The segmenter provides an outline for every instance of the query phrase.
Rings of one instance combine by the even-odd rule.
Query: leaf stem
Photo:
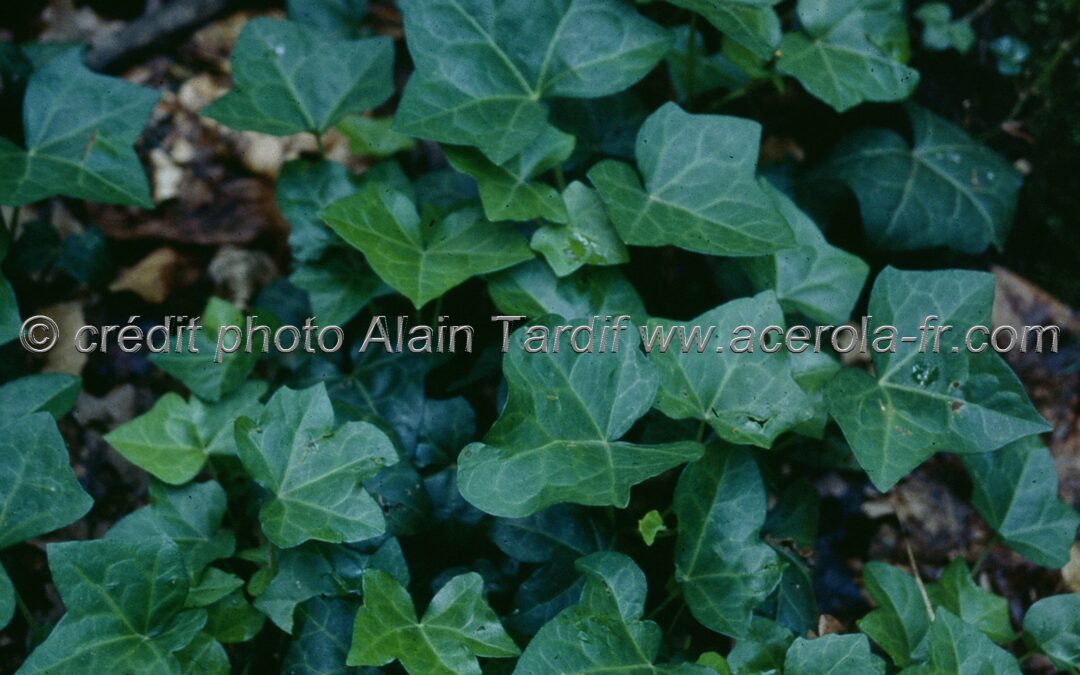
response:
[[[665,599],[650,612],[646,615],[645,620],[652,620],[657,616],[673,602],[682,598],[682,594],[680,590],[677,589],[670,592]]]
[[[696,77],[697,45],[696,39],[697,31],[697,13],[692,13],[689,25],[687,41],[686,74],[686,108],[692,111],[695,91]]]
[[[975,562],[972,568],[971,574],[973,578],[978,575],[989,556],[989,555],[999,542],[1001,538],[999,533],[995,532],[987,541]]]
[[[31,611],[19,592],[12,582],[12,585],[16,604],[20,612],[28,626],[32,635],[39,633],[41,628],[40,624],[35,620]]]
[[[910,565],[911,565],[915,580],[929,618],[931,623],[935,621],[935,616],[932,604],[929,598],[915,559],[912,549],[909,542],[905,540],[905,545]]]
[[[554,171],[554,175],[557,187],[560,193],[566,190],[566,181],[561,164],[555,166]]]

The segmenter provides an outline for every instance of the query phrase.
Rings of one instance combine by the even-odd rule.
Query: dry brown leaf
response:
[[[49,317],[55,321],[59,329],[59,338],[55,346],[45,356],[45,365],[41,372],[70,374],[80,376],[88,359],[88,355],[75,350],[73,337],[85,324],[82,303],[77,300],[55,304],[41,309],[40,314]]]
[[[165,246],[154,251],[140,261],[136,265],[121,272],[109,287],[112,292],[131,291],[150,303],[158,304],[164,301],[175,287],[176,273],[182,259],[179,253],[171,247]]]

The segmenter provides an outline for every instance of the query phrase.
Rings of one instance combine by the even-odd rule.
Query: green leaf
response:
[[[604,549],[610,548],[613,542],[610,528],[594,510],[567,504],[559,504],[525,518],[496,518],[489,535],[490,539],[507,555],[516,560],[529,563],[549,562],[559,556],[578,557]]]
[[[785,195],[762,178],[761,185],[770,196],[794,233],[796,246],[771,255],[742,260],[757,290],[774,289],[781,306],[786,313],[802,315],[822,324],[840,324],[849,319],[869,273],[869,266],[856,256],[829,244],[816,224]]]
[[[236,421],[236,441],[240,459],[251,477],[270,494],[259,515],[264,533],[277,546],[287,549],[312,539],[334,543],[357,541],[381,535],[385,530],[385,522],[380,508],[360,483],[398,460],[390,439],[373,425],[363,422],[351,422],[336,428],[334,413],[325,385],[321,384],[299,391],[283,387],[275,392],[255,421],[244,416]]]
[[[283,665],[283,672],[293,675],[345,675],[358,671],[345,665],[354,620],[359,604],[358,600],[315,597],[306,603],[300,612],[299,621],[302,626],[298,637],[291,642]]]
[[[868,636],[885,650],[898,666],[903,667],[924,659],[927,651],[926,637],[931,623],[927,608],[914,578],[899,569],[880,562],[868,562],[863,569],[863,577],[867,593],[878,607],[857,622],[858,627]]]
[[[910,50],[902,0],[798,0],[797,13],[805,33],[786,33],[780,44],[777,72],[795,77],[813,95],[841,112],[867,101],[895,101],[908,98],[919,83],[919,72],[905,65]]]
[[[16,339],[20,333],[22,321],[14,291],[6,278],[0,275],[0,345],[6,344]],[[4,141],[0,139],[0,147]]]
[[[660,513],[654,509],[646,513],[638,522],[638,531],[643,541],[646,545],[651,547],[654,543],[659,533],[668,530]]]
[[[929,627],[929,665],[916,671],[936,675],[1020,675],[1020,669],[1015,657],[994,643],[975,627],[958,618],[946,609],[938,607],[935,620]]]
[[[199,632],[195,637],[186,647],[176,652],[175,655],[181,666],[181,672],[185,675],[228,675],[232,672],[228,656],[222,645],[204,632]]]
[[[748,84],[751,80],[746,73],[721,52],[708,54],[704,37],[698,30],[694,33],[694,58],[690,58],[690,41],[689,26],[683,25],[672,29],[674,37],[673,45],[666,58],[670,79],[679,101],[684,103],[693,98],[717,89],[726,89],[733,90]],[[775,38],[779,42],[779,31]]]
[[[786,653],[795,637],[790,630],[774,621],[755,615],[752,620],[749,634],[736,640],[735,644],[726,657],[732,673],[739,675],[762,675],[780,672],[784,664]]]
[[[513,229],[486,221],[477,208],[467,208],[457,211],[433,223],[424,222],[410,198],[397,190],[368,185],[357,194],[334,203],[320,214],[334,230],[350,244],[364,253],[371,267],[386,283],[406,296],[418,308],[473,276],[507,268],[533,257],[525,239]]]
[[[549,673],[643,673],[679,675],[706,675],[712,672],[707,667],[688,664],[655,664],[662,642],[662,631],[656,623],[642,620],[647,588],[645,576],[630,558],[618,553],[602,552],[579,559],[575,566],[586,578],[579,602],[561,612],[540,630],[526,648],[514,671],[515,675],[545,675]]]
[[[149,411],[119,426],[105,436],[105,440],[127,459],[160,480],[175,485],[186,483],[197,476],[211,455],[236,456],[236,450],[233,423],[238,417],[253,415],[259,408],[259,400],[268,387],[265,382],[249,381],[217,403],[207,403],[192,395],[187,402],[174,392],[165,393]]]
[[[636,157],[644,182],[644,190],[635,169],[624,163],[608,159],[596,164],[587,175],[599,192],[622,240],[630,245],[651,246],[673,245],[700,253],[731,256],[764,255],[794,245],[792,230],[753,174],[759,151],[761,125],[750,120],[716,115],[693,115],[668,102],[646,119],[637,136]]]
[[[150,488],[150,504],[124,517],[111,528],[106,536],[108,540],[139,541],[147,537],[167,537],[180,547],[187,568],[190,585],[194,588],[207,565],[213,561],[231,556],[235,549],[235,538],[232,533],[220,529],[226,510],[226,493],[217,482],[210,481],[203,483],[194,483],[178,488],[168,487],[152,481]]]
[[[472,148],[447,146],[443,148],[449,162],[455,169],[476,178],[485,215],[491,221],[524,221],[541,218],[558,223],[568,222],[567,209],[558,191],[546,183],[535,180],[542,174],[563,164],[573,153],[575,138],[551,126],[547,127],[518,154],[501,164],[495,164],[480,152]]]
[[[505,658],[517,656],[520,652],[483,598],[483,579],[475,572],[452,577],[435,595],[419,621],[408,591],[390,575],[378,570],[370,570],[363,578],[364,604],[357,613],[347,663],[351,665],[383,666],[399,659],[406,671],[415,675],[461,675],[481,673],[476,657]]]
[[[543,98],[597,98],[617,93],[638,81],[658,63],[668,48],[669,37],[664,29],[640,16],[633,8],[616,0],[558,0],[540,9],[527,0],[410,0],[402,2],[408,46],[416,68],[405,90],[395,118],[396,131],[445,143],[478,147],[496,165],[518,154],[548,127],[548,110]]]
[[[646,316],[643,302],[634,287],[617,269],[585,268],[570,276],[559,278],[550,267],[537,259],[492,276],[488,280],[488,290],[497,308],[506,315],[538,317],[550,314],[577,317],[627,314],[637,320]]]
[[[359,40],[339,39],[302,24],[266,18],[256,18],[244,25],[232,54],[233,90],[207,107],[202,114],[232,128],[278,135],[288,135],[305,131],[320,135],[347,114],[372,109],[392,96],[393,45],[391,39],[382,37]]]
[[[698,13],[728,37],[737,42],[757,56],[766,59],[770,59],[781,39],[781,27],[779,18],[772,8],[780,0],[667,0],[671,4]]]
[[[287,0],[286,4],[289,18],[316,28],[323,34],[344,38],[357,37],[361,32],[361,22],[367,12],[369,0]]]
[[[953,560],[945,570],[937,583],[927,585],[928,596],[935,607],[943,607],[969,624],[979,629],[994,641],[1002,644],[1010,642],[1016,638],[1011,626],[1007,600],[981,588],[975,584],[963,559],[958,558]]]
[[[871,340],[889,338],[888,330],[878,334],[884,325],[894,326],[901,336],[920,336],[912,342],[891,341],[896,352],[878,350],[888,346],[888,342],[870,344],[876,379],[860,369],[845,368],[829,384],[825,394],[829,411],[839,424],[858,461],[878,489],[884,491],[940,449],[961,453],[986,453],[1025,436],[1051,429],[1035,410],[1015,374],[984,342],[985,351],[973,354],[965,347],[964,336],[970,326],[990,326],[995,279],[990,274],[957,270],[910,272],[888,267],[875,280],[867,313],[873,317]],[[936,316],[931,325],[954,325],[952,331],[919,330],[928,314]],[[936,337],[941,339],[936,354],[934,346]]]
[[[16,606],[15,591],[14,587],[5,569],[0,564],[0,630],[8,625],[13,617]]]
[[[201,319],[201,329],[196,332],[192,350],[191,334],[185,326],[182,345],[178,339],[171,340],[170,351],[150,355],[149,360],[163,371],[181,381],[194,394],[207,402],[217,402],[241,386],[254,368],[263,347],[268,347],[258,335],[252,335],[252,348],[249,352],[244,344],[233,353],[222,354],[220,362],[216,359],[217,341],[220,332],[227,326],[235,326],[241,330],[247,327],[243,313],[231,304],[217,297],[210,297]],[[230,345],[235,333],[225,333],[223,343],[225,347]]]
[[[327,160],[316,162],[294,160],[284,164],[276,183],[275,193],[278,210],[290,225],[289,246],[294,259],[301,262],[311,262],[319,260],[330,248],[342,246],[343,242],[317,217],[320,211],[335,201],[353,194],[360,184],[360,180],[351,174],[343,165]]]
[[[975,33],[968,21],[960,20],[953,21],[951,6],[937,1],[920,5],[913,15],[924,24],[922,40],[924,46],[933,50],[942,51],[952,48],[963,54],[969,51],[976,39]]]
[[[362,579],[366,569],[379,569],[393,576],[404,584],[409,582],[409,574],[398,540],[391,538],[372,550],[312,542],[293,548],[278,551],[275,572],[269,583],[256,598],[254,605],[286,633],[293,633],[295,609],[307,600],[320,596],[342,596],[358,594],[362,587]]]
[[[220,600],[244,585],[244,581],[238,577],[213,567],[208,567],[195,585],[191,586],[187,603],[187,607],[205,607]]]
[[[820,511],[820,501],[816,488],[807,479],[798,479],[783,490],[775,504],[769,511],[764,530],[772,540],[783,541],[792,541],[801,550],[813,549],[818,536],[818,530]]]
[[[375,298],[391,292],[356,251],[334,250],[326,253],[318,263],[299,265],[289,277],[291,283],[307,292],[313,314],[318,320],[318,325],[333,325],[342,326],[351,320]]]
[[[1024,630],[1029,642],[1050,658],[1055,665],[1062,670],[1080,668],[1080,593],[1071,593],[1044,598],[1033,604],[1028,610],[1024,620]]]
[[[23,122],[26,151],[0,137],[0,165],[6,167],[0,177],[0,204],[17,206],[59,195],[94,201],[148,207],[153,205],[142,166],[132,146],[136,141],[159,96],[157,92],[122,80],[93,73],[83,65],[81,50],[73,47],[35,71],[28,84],[23,104]]]
[[[841,673],[853,675],[885,675],[885,663],[878,657],[871,653],[869,642],[865,635],[854,634],[850,635],[828,634],[814,639],[797,638],[788,650],[784,661],[784,672],[790,675],[827,675],[831,673]]]
[[[79,377],[63,373],[41,373],[20,378],[3,384],[0,388],[0,410],[5,421],[19,419],[36,412],[47,412],[55,418],[60,418],[67,414],[74,406],[82,387],[82,381]]]
[[[83,490],[69,464],[68,451],[51,415],[45,412],[36,412],[0,426],[0,457],[5,458],[0,464],[0,549],[60,528],[82,517],[93,505],[92,499]]]
[[[972,139],[958,127],[918,106],[910,105],[906,107],[915,144],[911,147],[899,133],[885,129],[871,129],[858,132],[842,140],[823,170],[825,174],[846,183],[856,195],[868,237],[878,246],[890,250],[909,250],[944,246],[963,253],[978,254],[992,246],[1002,250],[1009,232],[1022,179],[1019,173],[1001,156]]]
[[[781,566],[776,553],[759,539],[766,514],[766,494],[754,458],[744,449],[721,445],[709,446],[704,457],[686,468],[678,481],[674,498],[674,509],[678,524],[675,560],[676,566],[675,578],[681,585],[684,598],[694,618],[713,631],[740,638],[750,632],[753,609],[773,592],[780,580]]]
[[[181,665],[175,653],[187,646],[206,622],[206,612],[200,609],[184,610],[188,592],[187,572],[180,549],[167,538],[148,537],[141,540],[104,540],[49,544],[47,551],[53,580],[67,611],[45,641],[32,652],[19,673],[129,672],[181,673]]]
[[[266,617],[249,604],[242,591],[238,590],[233,592],[206,608],[207,620],[204,631],[222,644],[232,644],[251,640],[261,631]]]
[[[655,364],[660,374],[661,385],[656,405],[661,412],[675,419],[697,419],[708,423],[720,438],[737,443],[769,448],[777,436],[812,417],[812,402],[793,379],[790,356],[782,350],[770,353],[760,350],[757,338],[753,342],[753,351],[741,353],[732,350],[732,328],[743,325],[761,329],[768,326],[784,326],[783,315],[773,293],[768,291],[756,296],[734,300],[707,312],[688,322],[683,332],[690,348],[684,354],[677,331],[682,322],[651,319],[647,327],[649,360]],[[674,336],[668,349],[663,350],[662,341],[668,336]],[[696,344],[692,336],[693,327],[700,327]]]
[[[350,152],[358,155],[383,158],[411,149],[416,146],[416,141],[410,137],[393,131],[392,126],[393,122],[392,118],[372,118],[359,115],[349,115],[341,120],[336,127],[348,139]]]
[[[559,277],[566,277],[585,265],[616,265],[629,262],[629,253],[608,218],[603,202],[595,192],[576,180],[567,187],[561,198],[566,207],[567,221],[564,225],[550,223],[542,226],[533,234],[530,244],[533,249],[543,255],[551,267]]]
[[[1059,569],[1069,561],[1069,552],[1080,524],[1080,514],[1059,498],[1056,467],[1050,451],[1036,435],[1012,443],[994,452],[965,455],[961,458],[972,479],[973,487],[972,503],[979,513],[1002,538],[1005,544],[1036,564]]]
[[[511,334],[509,349],[502,363],[509,390],[506,405],[482,443],[469,444],[459,456],[459,489],[466,500],[485,512],[504,517],[523,517],[559,502],[626,507],[631,486],[698,457],[703,452],[699,443],[680,442],[657,445],[642,445],[619,440],[651,406],[660,382],[655,370],[636,346],[639,338],[629,330],[620,331],[620,343],[616,352],[613,337],[608,352],[573,353],[570,331],[562,331],[553,338],[560,348],[540,353],[526,353],[527,326]],[[562,323],[557,317],[549,319],[548,327]]]

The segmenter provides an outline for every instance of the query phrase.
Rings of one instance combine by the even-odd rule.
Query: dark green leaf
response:
[[[867,593],[878,607],[857,622],[860,629],[885,650],[898,666],[903,667],[925,659],[927,652],[926,636],[931,624],[929,611],[914,578],[899,569],[880,562],[870,562],[863,567],[863,577]]]
[[[594,191],[575,181],[568,186],[561,197],[567,212],[567,224],[545,224],[536,231],[532,237],[530,244],[533,249],[541,253],[558,276],[566,277],[585,265],[618,265],[629,261],[629,253],[608,218],[603,202]]]
[[[865,635],[851,635],[827,634],[812,640],[797,638],[788,650],[784,661],[784,672],[790,675],[828,675],[832,673],[841,673],[853,675],[885,675],[885,664],[880,658],[871,653],[869,642]]]
[[[981,630],[994,641],[1002,644],[1010,642],[1016,638],[1010,623],[1008,601],[981,588],[975,584],[963,559],[958,558],[953,560],[945,570],[937,583],[927,585],[928,596],[935,607],[943,607],[969,624]]]
[[[695,12],[701,15],[723,33],[739,43],[756,55],[766,59],[771,58],[781,39],[780,19],[772,8],[780,0],[667,0],[672,4]]]
[[[1071,593],[1041,599],[1030,607],[1024,619],[1024,629],[1029,641],[1043,653],[1047,655],[1057,667],[1063,670],[1080,668],[1080,593]]]
[[[549,266],[537,259],[490,277],[488,283],[489,292],[498,309],[508,315],[538,317],[550,314],[579,317],[627,314],[636,320],[645,318],[644,304],[633,286],[617,269],[586,268],[568,277],[559,278]]]
[[[5,421],[19,419],[36,412],[48,412],[55,418],[59,418],[67,414],[74,406],[82,386],[82,380],[78,377],[64,373],[40,373],[11,381],[0,386],[0,410]]]

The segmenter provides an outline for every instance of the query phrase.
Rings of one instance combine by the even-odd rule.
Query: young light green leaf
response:
[[[371,267],[386,283],[406,296],[418,308],[473,276],[507,268],[533,257],[524,237],[511,228],[487,222],[477,208],[467,208],[454,212],[434,223],[425,223],[410,198],[401,192],[371,184],[356,194],[332,204],[320,214],[343,239],[364,253]]]
[[[1028,610],[1024,620],[1024,630],[1030,644],[1049,657],[1054,664],[1062,670],[1080,668],[1080,593],[1071,593],[1044,598],[1033,604]]]
[[[148,207],[153,205],[140,161],[132,147],[158,99],[158,92],[114,78],[93,73],[84,66],[80,48],[71,48],[34,72],[27,87],[23,107],[26,151],[5,139],[0,139],[0,164],[6,168],[0,176],[0,204],[17,206],[60,194],[81,199]]]
[[[8,422],[0,426],[0,457],[5,458],[0,464],[0,549],[65,526],[83,516],[93,505],[92,499],[83,490],[69,464],[68,451],[51,415],[45,412],[37,412]]]
[[[416,610],[406,589],[391,576],[378,570],[370,570],[363,577],[364,604],[357,613],[347,663],[351,665],[382,666],[398,660],[411,675],[481,675],[477,657],[509,658],[521,653],[483,597],[483,579],[476,573],[463,574],[450,579],[432,599],[421,620],[417,620]]]
[[[805,33],[786,33],[780,44],[777,72],[795,77],[812,94],[841,113],[865,101],[896,101],[909,97],[919,83],[919,72],[905,65],[910,50],[902,0],[799,0],[797,7],[798,16]]]
[[[286,4],[288,15],[291,20],[301,22],[317,29],[322,33],[345,38],[359,37],[361,30],[361,22],[367,12],[369,0],[287,0]]]
[[[194,394],[207,402],[217,402],[241,386],[254,368],[264,347],[268,347],[259,335],[250,336],[252,340],[251,351],[242,345],[233,353],[223,353],[219,363],[216,354],[219,333],[228,326],[234,326],[242,330],[246,326],[243,313],[227,301],[211,296],[201,318],[201,328],[195,334],[194,341],[185,324],[182,346],[179,339],[171,340],[170,351],[151,355],[149,360],[162,370],[181,381]],[[223,336],[223,347],[230,347],[237,334],[227,331]]]
[[[1015,658],[992,641],[975,627],[963,621],[944,608],[937,608],[936,619],[929,627],[929,665],[911,670],[922,675],[1020,675],[1020,668]]]
[[[913,147],[897,132],[885,129],[873,129],[857,132],[843,140],[823,169],[824,175],[845,182],[856,195],[868,237],[878,246],[892,250],[910,250],[943,246],[968,254],[981,253],[989,247],[1003,248],[1009,232],[1022,177],[1004,158],[972,139],[958,127],[918,106],[906,106],[915,141]]]
[[[629,262],[629,253],[608,218],[603,202],[596,193],[578,181],[570,183],[560,197],[566,208],[567,222],[563,225],[549,223],[542,226],[533,234],[530,244],[533,249],[543,255],[550,266],[559,277],[566,277],[585,265],[616,265]]]
[[[295,609],[307,600],[320,596],[341,596],[358,594],[361,590],[363,574],[369,569],[379,569],[391,575],[403,584],[409,584],[409,574],[398,540],[390,538],[373,550],[314,542],[277,552],[277,564],[272,579],[257,597],[254,605],[286,633],[293,633]]]
[[[990,274],[957,270],[909,272],[887,267],[877,277],[871,294],[868,314],[874,317],[872,335],[867,336],[877,379],[859,369],[845,368],[828,384],[826,399],[830,414],[837,420],[858,461],[878,489],[885,491],[940,448],[961,453],[987,453],[1022,437],[1047,431],[1050,427],[1034,409],[1015,374],[984,342],[980,353],[972,353],[965,344],[965,334],[972,325],[990,326],[995,281]],[[930,326],[954,325],[952,331],[920,330],[928,315],[933,315]],[[900,336],[923,335],[915,342],[902,342],[883,326],[893,326]]]
[[[63,373],[41,373],[13,380],[0,386],[0,410],[5,421],[19,419],[36,412],[47,412],[55,418],[60,418],[69,412],[74,406],[82,386],[82,381],[79,377]]]
[[[600,161],[587,175],[599,192],[622,240],[630,245],[653,246],[674,245],[694,252],[731,256],[764,255],[792,246],[795,242],[790,226],[753,174],[759,151],[761,128],[757,122],[726,116],[689,114],[673,103],[666,103],[645,121],[638,133],[636,149],[637,162],[645,182],[644,189],[636,171],[627,164],[613,160]]]
[[[189,588],[183,557],[178,546],[167,538],[149,537],[138,540],[103,540],[61,543],[48,545],[49,567],[67,612],[45,640],[33,651],[19,672],[28,675],[39,673],[98,672],[145,672],[180,674],[181,666],[175,653],[187,646],[206,622],[206,612],[200,609],[184,610]]]
[[[994,641],[1001,644],[1010,642],[1016,638],[1010,623],[1008,601],[975,585],[964,559],[956,558],[948,566],[937,583],[927,585],[926,590],[934,607],[943,607],[967,623],[979,629]]]
[[[792,200],[762,178],[761,185],[772,198],[794,233],[796,246],[767,256],[741,260],[757,290],[774,289],[781,306],[786,313],[800,314],[823,324],[839,324],[848,320],[869,274],[869,266],[856,256],[829,244],[818,227]]]
[[[638,522],[638,531],[644,543],[650,547],[654,544],[658,534],[668,530],[661,515],[657,510],[653,509],[640,518]]]
[[[492,276],[488,280],[488,290],[495,305],[503,314],[536,317],[548,315],[583,317],[595,315],[604,316],[625,314],[642,321],[646,315],[643,302],[634,287],[617,269],[585,268],[570,276],[559,279],[550,266],[537,259]]]
[[[548,111],[543,98],[594,98],[615,94],[639,80],[656,65],[668,48],[669,37],[664,29],[640,16],[632,7],[615,0],[560,0],[538,7],[528,0],[410,0],[402,2],[408,46],[417,69],[406,87],[395,118],[395,129],[403,133],[447,143],[477,147],[496,165],[518,154],[548,127]]]
[[[666,58],[670,79],[679,101],[685,104],[688,100],[717,89],[735,89],[750,83],[750,77],[726,56],[720,51],[708,55],[704,37],[699,31],[695,31],[693,38],[694,57],[690,57],[690,33],[689,26],[683,25],[671,29],[675,40]],[[775,38],[779,42],[779,30]]]
[[[343,250],[330,250],[315,264],[300,264],[289,277],[291,283],[307,292],[312,312],[320,325],[345,325],[375,298],[392,292],[371,269],[357,251]]]
[[[168,487],[153,481],[150,487],[150,504],[124,517],[109,530],[106,540],[138,541],[147,537],[164,537],[173,541],[180,548],[188,573],[190,586],[195,587],[207,565],[215,560],[231,556],[235,549],[235,536],[221,528],[226,509],[226,493],[217,482],[211,481],[203,483],[194,483],[178,488]]]
[[[119,426],[105,436],[105,440],[127,459],[160,480],[173,485],[185,484],[197,476],[211,455],[236,455],[236,446],[232,423],[239,417],[255,415],[259,408],[259,399],[266,392],[266,382],[252,381],[246,383],[219,402],[211,404],[204,402],[194,395],[186,402],[177,394],[170,392],[163,395],[149,411]]]
[[[257,18],[247,22],[241,32],[232,55],[233,90],[207,107],[202,114],[232,128],[284,136],[305,131],[320,135],[346,114],[374,108],[392,95],[393,46],[391,40],[383,37],[358,40],[339,39],[302,24],[267,18]]]
[[[1063,567],[1069,560],[1069,552],[1080,524],[1080,514],[1059,498],[1056,468],[1051,452],[1036,435],[1012,443],[994,452],[965,455],[961,458],[971,477],[973,486],[972,504],[989,525],[1001,536],[1005,544],[1036,564],[1053,568]]]
[[[675,578],[681,584],[683,595],[692,614],[701,623],[712,630],[729,636],[742,637],[750,633],[753,610],[775,590],[780,579],[781,565],[774,550],[760,540],[760,531],[765,521],[767,496],[753,457],[744,449],[718,444],[709,447],[704,457],[686,468],[678,481],[674,498],[674,509],[678,524],[675,560],[676,568]]]
[[[869,562],[863,569],[863,577],[867,593],[878,607],[857,622],[858,627],[868,636],[885,650],[898,666],[903,667],[925,659],[927,651],[927,633],[931,624],[927,608],[914,578],[899,569],[880,562]]]
[[[781,27],[779,18],[771,6],[778,4],[779,0],[667,0],[670,4],[698,13],[729,38],[737,42],[757,56],[764,59],[770,59],[781,39]]]
[[[885,675],[885,662],[871,652],[869,641],[865,635],[857,634],[848,635],[828,634],[811,640],[800,637],[793,642],[786,654],[783,672],[789,675],[828,675],[832,673],[841,673],[853,675]]]
[[[449,162],[455,169],[476,179],[485,215],[490,221],[526,221],[539,218],[558,223],[567,223],[567,209],[558,191],[546,183],[535,179],[546,172],[562,165],[573,154],[575,138],[551,126],[547,127],[518,154],[501,164],[495,164],[480,152],[472,148],[448,146],[443,148]]]
[[[514,671],[514,675],[545,675],[549,673],[648,673],[656,675],[707,675],[713,672],[707,668],[686,663],[674,664],[655,664],[662,642],[661,628],[651,621],[642,620],[647,589],[645,576],[629,557],[615,552],[601,552],[579,559],[576,568],[585,575],[585,584],[578,603],[564,610],[542,627],[526,648]]]
[[[758,328],[784,325],[783,314],[772,291],[767,291],[751,298],[736,299],[707,312],[689,322],[680,337],[678,327],[683,324],[667,320],[651,319],[647,327],[649,359],[659,370],[661,383],[656,408],[673,419],[697,419],[708,423],[720,438],[737,443],[769,448],[777,436],[810,419],[813,413],[811,401],[794,380],[789,355],[781,350],[768,353],[759,348],[758,340],[753,340],[752,351],[739,353],[732,350],[729,329],[742,325]],[[689,349],[683,353],[680,339],[686,339]],[[663,349],[663,339],[670,339],[669,348]],[[692,331],[699,327],[696,339]]]
[[[651,406],[660,382],[655,370],[638,348],[639,338],[629,330],[622,330],[617,352],[613,336],[606,352],[574,353],[569,330],[555,332],[551,346],[538,354],[525,351],[529,336],[548,335],[561,320],[549,317],[548,326],[529,332],[526,326],[514,332],[502,365],[509,389],[506,405],[482,443],[469,444],[459,456],[459,489],[466,500],[485,512],[504,517],[523,517],[560,502],[626,507],[631,486],[698,457],[703,452],[699,443],[679,442],[656,445],[642,445],[619,440]]]
[[[350,152],[358,155],[383,158],[414,148],[417,142],[411,137],[398,133],[392,129],[393,118],[375,118],[359,115],[348,115],[337,124],[337,129],[348,139]]]
[[[312,539],[334,543],[359,541],[383,534],[386,526],[382,511],[360,483],[384,467],[396,463],[398,458],[390,439],[373,425],[363,422],[351,422],[336,428],[334,413],[325,385],[321,384],[299,391],[283,387],[276,391],[256,420],[244,417],[237,420],[235,428],[238,453],[245,468],[255,481],[271,495],[260,511],[260,520],[264,533],[277,546],[287,549]]]

